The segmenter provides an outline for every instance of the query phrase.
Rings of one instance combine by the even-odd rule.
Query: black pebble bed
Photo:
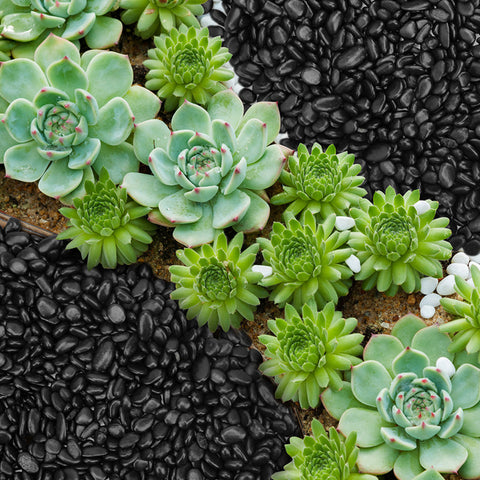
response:
[[[139,264],[110,271],[99,268],[88,270],[75,251],[64,251],[64,244],[53,237],[41,239],[21,231],[19,222],[11,219],[0,233],[0,480],[268,480],[273,472],[281,470],[288,460],[284,447],[290,436],[301,434],[292,411],[274,399],[272,383],[256,370],[262,358],[245,333],[235,330],[214,337],[208,330],[186,320],[185,314],[169,296],[175,286],[153,276],[148,264]]]
[[[231,62],[243,87],[239,95],[247,105],[260,100],[278,101],[282,115],[283,129],[289,136],[283,143],[295,149],[299,143],[335,144],[338,152],[346,150],[355,154],[367,179],[366,185],[369,195],[390,185],[400,192],[420,188],[423,197],[440,200],[439,215],[450,217],[453,234],[451,241],[455,250],[461,247],[469,254],[480,253],[480,8],[480,0],[222,0],[227,15],[213,7],[213,0],[208,0],[205,5],[213,20],[219,24],[210,28],[212,34],[223,36],[225,44],[233,55]]]

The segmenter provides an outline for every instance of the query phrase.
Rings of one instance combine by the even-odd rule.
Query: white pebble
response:
[[[463,279],[467,279],[470,275],[470,270],[468,266],[468,265],[461,263],[450,263],[452,264],[448,265],[446,270],[448,274],[457,275]]]
[[[431,293],[422,298],[420,302],[420,308],[421,308],[428,305],[434,307],[436,307],[440,305],[441,296],[435,293]]]
[[[262,273],[264,278],[271,276],[273,274],[273,270],[271,266],[257,265],[253,265],[252,267],[252,271],[258,273]]]
[[[471,260],[468,255],[467,255],[463,252],[458,252],[452,257],[451,261],[452,263],[467,264],[467,266],[470,260]]]
[[[456,292],[455,291],[454,287],[455,283],[455,279],[454,275],[449,275],[440,281],[437,287],[437,292],[439,295],[446,296],[451,295]]]
[[[337,216],[336,218],[335,225],[336,229],[341,231],[348,230],[354,227],[355,225],[355,221],[353,218],[346,216]]]
[[[429,305],[424,305],[420,310],[420,314],[423,318],[428,319],[432,317],[435,313],[435,309],[433,306]]]
[[[470,256],[470,259],[471,261],[480,263],[480,254],[476,254],[478,255],[474,255]]]
[[[437,368],[441,370],[450,377],[454,375],[456,370],[454,365],[448,358],[444,357],[439,357],[437,360],[436,364],[436,368]]]
[[[280,144],[281,141],[289,137],[287,133],[279,133],[275,140],[275,143]]]
[[[413,205],[419,215],[420,215],[426,212],[431,208],[429,203],[427,201],[423,200],[420,200]]]
[[[202,27],[217,26],[218,26],[218,23],[213,20],[210,15],[201,15],[203,16],[199,17],[199,22]]]
[[[439,281],[437,278],[431,277],[424,277],[422,278],[421,279],[421,288],[420,290],[422,294],[427,295],[434,292],[437,286]]]
[[[345,262],[347,266],[351,269],[353,273],[357,273],[360,272],[361,268],[361,264],[359,258],[354,255],[352,255],[348,258],[347,258]]]

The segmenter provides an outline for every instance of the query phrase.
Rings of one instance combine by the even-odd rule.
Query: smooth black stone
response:
[[[226,428],[222,430],[221,435],[222,440],[229,444],[237,443],[243,441],[247,434],[244,429],[240,426],[232,426]]]
[[[111,340],[108,339],[99,344],[92,360],[92,365],[93,369],[98,371],[103,372],[107,371],[114,359],[115,353],[115,346]]]
[[[205,356],[197,360],[194,365],[193,370],[193,379],[197,382],[203,382],[207,380],[210,374],[210,364],[207,357]]]
[[[20,466],[22,470],[28,473],[35,473],[39,472],[39,466],[37,460],[27,452],[23,452],[18,455],[17,462],[19,466]]]
[[[58,306],[55,301],[48,297],[42,296],[37,300],[37,304],[36,304],[38,312],[42,317],[46,318],[50,318],[54,316],[57,310]]]

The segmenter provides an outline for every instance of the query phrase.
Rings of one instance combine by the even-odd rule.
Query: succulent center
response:
[[[312,265],[314,261],[314,255],[313,246],[304,238],[290,238],[288,241],[284,242],[283,248],[281,254],[282,263],[287,267],[291,268],[296,272],[305,271],[305,265]]]
[[[317,443],[312,446],[304,448],[304,461],[301,468],[302,476],[302,480],[317,480],[342,479],[342,473],[339,467],[338,462],[330,450],[320,443]]]
[[[315,199],[319,200],[328,195],[335,192],[338,174],[338,160],[336,156],[332,157],[324,154],[316,155],[311,154],[302,162],[303,180],[304,188],[309,187],[313,190],[312,193],[315,197]]]
[[[192,78],[199,73],[204,73],[205,70],[206,60],[203,52],[188,44],[186,47],[176,53],[173,61],[175,73],[179,75],[185,84],[192,82]]]
[[[299,322],[293,325],[289,325],[286,329],[278,334],[279,343],[282,351],[284,352],[285,359],[292,365],[297,368],[304,371],[312,371],[319,363],[321,355],[319,351],[320,344],[317,346],[318,339],[314,337],[305,324]]]
[[[206,297],[212,300],[217,300],[221,301],[225,300],[234,294],[236,290],[236,281],[233,274],[229,270],[227,266],[220,262],[216,261],[215,262],[202,267],[200,272],[196,280],[199,292]]]
[[[43,6],[43,8],[51,14],[57,17],[67,18],[70,16],[69,9],[71,9],[71,5],[72,1],[70,0],[40,0],[38,3]],[[34,7],[36,2],[32,2]]]
[[[115,191],[111,192],[105,191],[100,185],[98,193],[90,195],[86,195],[83,199],[81,209],[78,213],[82,219],[84,226],[103,236],[111,236],[114,230],[119,227],[121,217],[124,211],[124,205],[118,197]]]
[[[196,185],[200,185],[201,180],[210,176],[210,172],[215,168],[221,166],[221,155],[219,151],[215,149],[203,146],[197,146],[192,147],[186,154],[185,163],[185,169],[184,173],[191,182]]]

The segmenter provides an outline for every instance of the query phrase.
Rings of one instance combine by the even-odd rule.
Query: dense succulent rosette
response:
[[[144,65],[150,70],[146,76],[146,87],[152,90],[157,90],[157,95],[164,100],[163,109],[168,112],[177,108],[186,100],[202,105],[205,105],[214,94],[226,88],[222,82],[233,78],[233,70],[222,67],[232,56],[222,45],[221,37],[210,38],[208,28],[198,29],[181,25],[179,29],[173,29],[167,34],[163,34],[154,38],[156,48],[148,50],[149,60],[144,61]]]
[[[480,410],[480,369],[471,362],[471,358],[455,358],[448,350],[452,340],[435,326],[428,327],[417,317],[410,315],[400,320],[392,330],[392,335],[378,335],[371,338],[364,351],[364,362],[354,367],[351,373],[351,384],[346,382],[340,391],[328,389],[321,395],[324,406],[333,417],[339,419],[338,430],[347,436],[353,431],[357,432],[357,445],[360,449],[357,464],[361,472],[373,474],[385,474],[392,469],[399,480],[409,480],[427,470],[444,473],[458,472],[465,479],[480,477],[480,423],[478,417]]]
[[[363,334],[353,333],[358,321],[354,318],[343,319],[341,312],[336,311],[333,302],[328,303],[323,310],[318,311],[315,302],[310,301],[302,307],[302,316],[288,303],[285,308],[285,319],[268,320],[268,326],[274,335],[260,335],[258,340],[266,346],[265,356],[269,359],[258,367],[264,374],[275,377],[278,387],[275,395],[284,401],[293,400],[299,402],[302,408],[314,408],[318,406],[320,393],[329,385],[337,389],[342,387],[342,379],[341,372],[347,370],[361,361],[358,357],[362,352]]]
[[[366,192],[360,185],[364,182],[364,178],[358,175],[361,169],[360,164],[354,164],[354,155],[344,152],[337,154],[334,146],[330,145],[324,153],[320,144],[314,143],[310,154],[305,145],[300,144],[296,154],[289,157],[288,162],[289,171],[283,170],[279,180],[283,185],[283,192],[272,197],[272,203],[276,205],[290,204],[285,211],[297,215],[306,210],[310,211],[323,219],[331,214],[344,215],[351,206],[357,206],[361,197],[365,196]]]
[[[132,145],[126,141],[134,128],[134,118],[141,121],[154,117],[159,110],[160,102],[153,93],[140,86],[132,86],[133,72],[127,57],[116,53],[97,50],[88,51],[81,57],[77,48],[71,42],[51,34],[35,51],[35,61],[28,59],[15,59],[3,63],[0,68],[0,113],[0,141],[0,162],[5,164],[6,176],[25,182],[39,181],[39,189],[48,196],[59,198],[66,203],[85,194],[85,182],[94,180],[96,174],[105,166],[113,182],[119,183],[127,172],[136,171],[139,164]]]
[[[317,224],[312,213],[307,210],[302,222],[289,215],[285,225],[275,222],[269,239],[256,238],[260,244],[265,262],[273,268],[273,274],[261,281],[262,286],[274,287],[270,295],[271,300],[283,307],[287,303],[291,303],[298,311],[311,298],[315,299],[318,308],[323,308],[328,302],[333,301],[336,305],[339,297],[347,294],[351,283],[352,272],[344,261],[352,255],[352,249],[345,245],[349,237],[349,232],[334,231],[336,216],[332,213],[322,224]]]
[[[285,162],[283,147],[275,144],[269,145],[278,135],[281,120],[276,103],[262,102],[255,104],[243,115],[243,105],[239,97],[230,90],[225,90],[213,96],[206,109],[186,101],[172,116],[172,131],[160,120],[147,121],[137,126],[134,139],[134,147],[140,161],[150,166],[154,176],[137,173],[126,174],[123,184],[129,194],[140,204],[154,208],[149,217],[152,222],[175,227],[173,235],[178,242],[191,247],[211,242],[225,228],[232,226],[237,231],[250,232],[262,229],[268,220],[270,210],[263,189],[270,187],[278,178]]]
[[[439,202],[427,201],[430,208],[420,214],[414,206],[419,200],[419,190],[409,191],[404,195],[396,194],[390,185],[384,193],[376,191],[372,203],[366,199],[360,199],[359,208],[352,208],[350,214],[355,220],[356,228],[348,242],[361,262],[361,271],[355,275],[355,280],[362,280],[364,290],[375,288],[389,295],[394,295],[400,286],[405,292],[411,293],[420,289],[420,280],[422,276],[442,277],[443,273],[440,261],[450,258],[452,248],[449,242],[445,240],[452,233],[447,227],[449,220],[444,217],[434,219]]]
[[[171,279],[177,286],[176,290],[171,293],[172,298],[178,300],[181,308],[188,309],[187,314],[188,320],[196,317],[200,326],[208,324],[210,330],[215,331],[219,324],[225,332],[232,327],[239,328],[242,319],[253,320],[253,312],[259,303],[259,299],[267,296],[266,290],[256,285],[263,274],[251,271],[258,249],[258,244],[254,244],[242,252],[243,234],[239,232],[229,244],[223,231],[215,240],[213,245],[204,245],[197,250],[191,249],[177,250],[177,257],[183,262],[184,266],[174,265],[170,267]]]

